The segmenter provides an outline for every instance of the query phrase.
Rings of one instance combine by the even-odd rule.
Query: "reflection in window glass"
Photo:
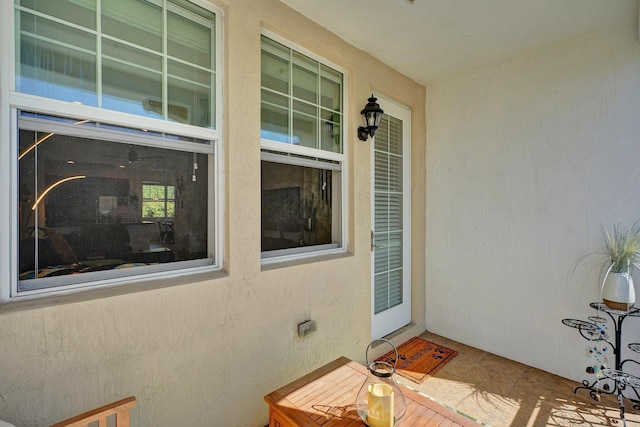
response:
[[[147,53],[141,50],[115,42],[103,41],[103,67],[102,84],[103,89],[102,107],[134,114],[162,118],[162,111],[156,111],[147,105],[148,100],[162,100],[162,62],[161,57]]]
[[[303,55],[294,53],[293,78],[293,93],[295,97],[312,103],[317,104],[318,74],[318,62],[310,59]]]
[[[84,31],[66,26],[48,19],[21,12],[20,27],[21,31],[17,39],[20,44],[19,52],[20,58],[17,71],[17,88],[20,92],[68,101],[81,103],[85,105],[97,106],[96,44],[96,36]]]
[[[293,124],[293,133],[295,140],[295,144],[311,148],[317,148],[318,123],[317,114],[318,109],[305,103],[297,101],[294,101]],[[322,129],[323,133],[328,132],[326,128]]]
[[[269,39],[263,38],[263,49],[261,59],[262,66],[261,81],[262,86],[284,94],[289,94],[289,66],[288,55],[278,52],[273,53],[272,51],[267,49],[272,47],[273,42]]]
[[[337,244],[340,238],[339,231],[339,221],[336,217],[340,211],[339,186],[334,188],[333,181],[340,182],[337,171],[318,168],[279,163],[267,161],[262,161],[261,181],[262,211],[261,249],[263,252],[320,245]]]
[[[336,153],[343,153],[340,125],[342,119],[342,101],[343,77],[341,73],[305,55],[299,53],[263,35],[262,42],[261,83],[262,87],[261,134],[263,139],[291,144]]]
[[[143,184],[142,191],[142,217],[152,219],[160,218],[165,220],[174,218],[175,212],[175,187],[171,185]]]
[[[213,91],[211,84],[209,72],[196,69],[171,60],[168,64],[169,69],[168,88],[168,92],[171,102],[168,107],[168,116],[169,120],[190,124],[202,127],[209,127],[212,115],[211,114]]]
[[[92,0],[84,1],[81,7],[77,0],[50,0],[46,1],[38,0],[16,0],[22,7],[34,10],[42,14],[49,15],[56,18],[65,20],[92,30],[96,30],[96,0]],[[113,0],[107,3],[115,2]]]
[[[19,142],[19,197],[18,201],[19,235],[19,290],[26,290],[54,286],[46,281],[60,275],[84,275],[115,272],[127,266],[130,273],[137,269],[143,272],[156,265],[175,263],[177,269],[182,261],[207,260],[213,252],[208,242],[208,229],[210,181],[208,164],[212,156],[166,148],[156,148],[139,144],[141,136],[126,130],[116,132],[117,126],[110,126],[108,132],[114,140],[104,138],[101,123],[78,121],[69,123],[64,120],[36,119],[34,115],[23,114],[20,121]],[[136,137],[136,144],[113,141]],[[159,137],[149,134],[149,141]],[[56,129],[48,132],[48,126]]]
[[[342,103],[341,94],[341,85],[342,77],[340,73],[322,64],[321,67],[323,77],[321,80],[321,105],[326,108],[337,111],[340,111],[340,107]]]
[[[210,59],[213,57],[212,40],[212,29],[209,22],[213,20],[213,16],[208,17],[208,20],[201,21],[197,16],[192,17],[187,12],[183,11],[184,16],[174,13],[168,13],[167,17],[168,33],[168,52],[171,56],[195,65],[206,68],[210,68],[212,64]],[[205,25],[197,23],[196,20],[204,23]]]
[[[30,1],[16,1],[17,16],[16,35],[19,62],[16,66],[16,87],[19,92],[139,115],[147,116],[209,128],[215,128],[216,69],[215,64],[215,13],[184,0],[169,0],[165,3],[130,0],[105,0],[100,3],[102,10],[96,11],[96,1],[78,1],[71,5],[66,0]],[[159,4],[166,4],[167,26],[163,26],[163,7]]]
[[[107,0],[100,2],[102,10],[101,17],[101,30],[105,34],[145,48],[150,49],[156,52],[162,52],[162,7],[150,1]]]
[[[267,139],[285,143],[289,143],[289,100],[285,97],[262,89],[261,121],[262,137]]]

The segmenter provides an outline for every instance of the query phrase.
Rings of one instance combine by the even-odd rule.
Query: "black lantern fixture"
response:
[[[360,126],[358,129],[358,138],[363,141],[367,141],[367,137],[373,137],[380,123],[381,117],[384,112],[376,101],[378,100],[372,95],[367,99],[369,101],[361,112],[365,126]]]

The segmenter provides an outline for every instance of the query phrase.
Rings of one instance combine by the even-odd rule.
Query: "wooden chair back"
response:
[[[98,427],[107,427],[107,417],[115,415],[115,425],[118,427],[130,427],[130,409],[138,404],[135,397],[132,396],[92,410],[91,410],[55,424],[49,427],[88,427],[91,423],[98,422]]]

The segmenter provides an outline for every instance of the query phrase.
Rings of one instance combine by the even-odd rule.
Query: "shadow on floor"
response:
[[[480,423],[493,427],[528,427],[561,426],[581,427],[594,426],[623,426],[616,397],[604,394],[600,402],[594,401],[586,390],[572,391],[580,384],[547,372],[521,364],[425,331],[420,337],[458,351],[458,355],[434,375],[420,385],[397,375],[399,382],[428,396],[433,399],[474,419]],[[625,407],[627,426],[640,426],[640,412],[632,407],[627,400]]]

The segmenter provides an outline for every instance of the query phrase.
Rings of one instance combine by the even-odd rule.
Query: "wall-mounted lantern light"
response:
[[[365,126],[360,126],[358,129],[358,138],[363,141],[366,141],[368,136],[373,137],[380,123],[381,117],[384,112],[376,101],[378,100],[372,94],[364,108],[361,112]]]

